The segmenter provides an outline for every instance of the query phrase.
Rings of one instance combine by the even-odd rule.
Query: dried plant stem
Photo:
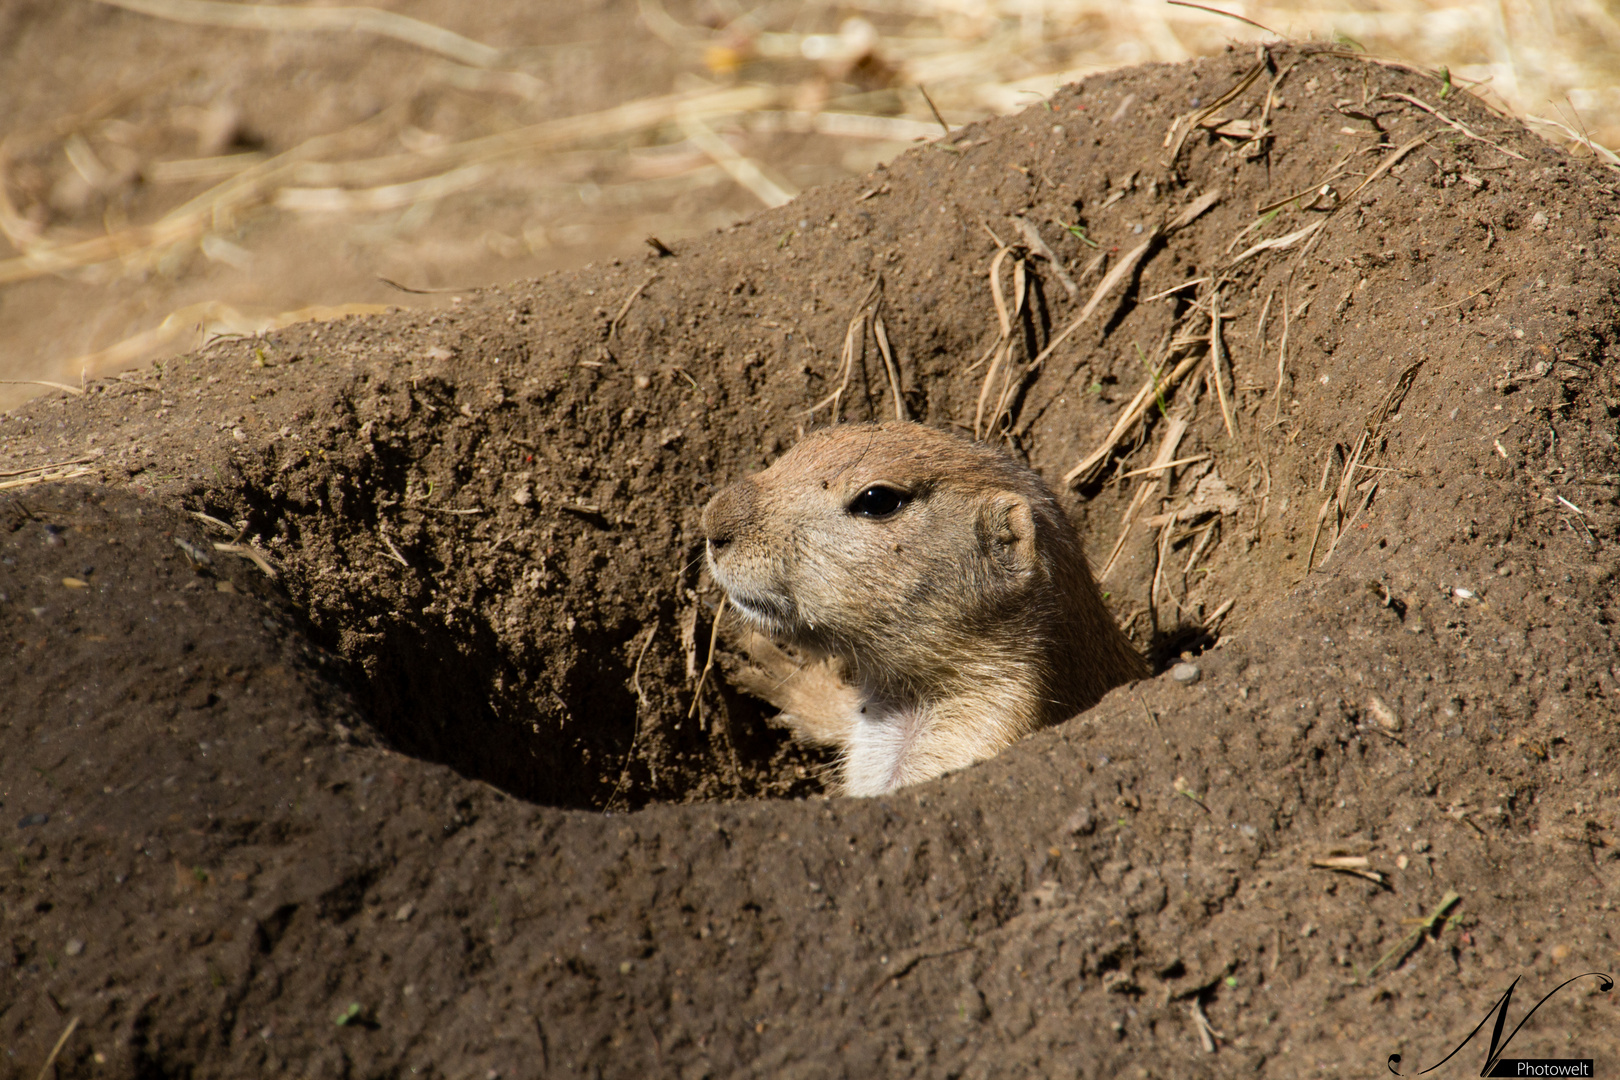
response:
[[[1156,370],[1146,381],[1131,402],[1122,413],[1101,445],[1064,476],[1064,482],[1071,485],[1089,479],[1113,451],[1130,427],[1140,419],[1149,405],[1155,403],[1157,393],[1165,393],[1172,389],[1201,361],[1202,357],[1192,356],[1183,360],[1165,377],[1159,378]]]
[[[1161,479],[1140,485],[1121,519],[1120,531],[1114,547],[1104,565],[1097,575],[1099,580],[1106,579],[1112,571],[1121,552],[1137,515],[1146,504],[1164,486]],[[1174,455],[1188,427],[1188,423],[1184,419],[1176,418],[1167,421],[1165,431],[1153,461],[1146,471],[1166,470],[1174,464]]]
[[[879,309],[874,311],[872,323],[874,337],[885,364],[885,369],[892,395],[896,421],[904,421],[909,419],[899,377],[898,367],[891,349],[882,317],[880,304]]]
[[[1404,100],[1429,113],[1468,138],[1488,145],[1505,155],[1521,161],[1527,160],[1523,155],[1502,146],[1476,133],[1464,125],[1412,95],[1399,92],[1379,94],[1380,98]]]
[[[1225,383],[1225,359],[1221,330],[1220,293],[1218,289],[1212,294],[1210,313],[1211,324],[1210,347],[1211,373],[1215,385],[1225,427],[1230,438],[1237,440],[1236,424]]]
[[[91,474],[95,470],[79,467],[59,472],[43,473],[12,480],[0,481],[0,490],[8,490],[46,482],[53,482],[67,480]]]
[[[366,7],[317,7],[215,2],[211,0],[98,0],[104,4],[171,21],[203,26],[288,32],[329,31],[361,32],[392,38],[474,67],[487,68],[495,66],[503,55],[500,50],[435,26],[397,13]]]
[[[990,264],[988,275],[990,290],[999,325],[999,336],[990,353],[993,358],[982,384],[977,403],[974,422],[974,438],[984,438],[983,418],[986,400],[994,380],[1006,358],[1010,345],[1012,321],[1001,291],[1000,276],[1001,265],[1012,250],[1008,245],[998,243],[998,249]],[[1022,297],[1015,287],[1015,307],[1021,311]],[[1015,284],[1022,283],[1022,278],[1015,274]]]
[[[65,1029],[53,1047],[38,1075],[38,1080],[44,1080],[51,1072],[52,1068],[61,1052],[74,1032],[80,1024],[81,1020],[80,1016],[74,1016],[69,1022]]]
[[[1290,308],[1291,286],[1285,286],[1284,304],[1282,310],[1284,326],[1278,349],[1277,372],[1277,382],[1274,394],[1274,413],[1271,427],[1279,423],[1283,388],[1286,377],[1285,365],[1286,361],[1291,319]]]
[[[1156,229],[1153,234],[1113,267],[1098,285],[1080,314],[1039,353],[1030,364],[1031,368],[1038,367],[1076,330],[1092,316],[1102,301],[1119,283],[1125,279],[1158,240],[1160,235]]]
[[[857,345],[864,345],[866,323],[869,317],[871,305],[880,300],[883,281],[881,275],[875,279],[862,299],[846,328],[839,369],[834,374],[834,378],[839,380],[839,385],[834,391],[804,411],[803,415],[811,416],[830,403],[832,407],[830,423],[839,423],[841,402],[851,380]]]
[[[768,208],[778,207],[792,200],[799,193],[784,181],[769,176],[758,162],[742,154],[718,135],[697,115],[683,112],[678,119],[679,126],[690,141],[706,154],[741,186],[748,190]]]
[[[698,711],[702,698],[702,694],[714,663],[720,623],[730,598],[723,594],[721,600],[716,609],[711,627],[711,632],[706,662],[696,682],[692,702],[687,715],[689,719]]]

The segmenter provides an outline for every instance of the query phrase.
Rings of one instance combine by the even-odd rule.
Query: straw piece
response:
[[[1207,106],[1193,114],[1184,125],[1180,125],[1168,158],[1165,165],[1173,171],[1189,135],[1205,121],[1232,102],[1246,90],[1266,68],[1266,58],[1262,56],[1235,85]]]
[[[840,420],[841,399],[847,389],[852,376],[857,347],[864,347],[866,323],[875,305],[881,305],[884,280],[880,274],[874,280],[858,304],[847,326],[839,367],[834,374],[834,378],[839,380],[839,385],[834,391],[800,414],[810,416],[831,403],[832,409],[830,423],[837,424]]]
[[[67,384],[50,380],[26,380],[0,379],[0,384],[15,385],[38,385],[62,390],[80,396],[85,392],[81,387],[77,387]]]
[[[1150,499],[1162,489],[1163,477],[1139,486],[1121,521],[1121,528],[1115,544],[1103,567],[1097,575],[1099,580],[1106,579],[1110,574],[1125,543],[1137,515]],[[1175,464],[1174,455],[1188,427],[1188,422],[1178,417],[1167,421],[1165,431],[1152,463],[1144,472],[1166,470]]]
[[[226,3],[209,0],[97,0],[102,3],[149,16],[187,24],[236,29],[252,29],[276,31],[338,31],[367,33],[392,38],[478,68],[490,68],[500,61],[502,51],[407,16],[368,7],[335,7],[325,8]]]
[[[1489,145],[1503,154],[1522,161],[1527,160],[1523,155],[1504,147],[1474,132],[1464,125],[1412,95],[1398,92],[1380,94],[1380,98],[1404,100],[1433,115],[1466,137]]]
[[[1043,258],[1052,268],[1071,300],[1077,297],[1078,286],[1067,272],[1061,261],[1053,252],[1041,236],[1037,227],[1025,217],[1015,217],[1014,223],[1024,237],[1032,252]]]
[[[1265,250],[1287,248],[1311,236],[1324,226],[1327,219],[1323,219],[1292,233],[1258,242],[1238,256],[1228,266],[1234,267],[1251,256]]]
[[[685,112],[677,118],[680,128],[690,141],[708,155],[740,185],[758,198],[768,208],[776,208],[792,200],[798,193],[791,185],[768,176],[759,163],[742,154],[721,138],[696,115]]]
[[[476,187],[488,178],[491,169],[485,164],[474,164],[419,180],[351,191],[340,187],[316,188],[286,187],[276,192],[272,203],[277,209],[294,212],[350,213],[387,211],[437,200]]]
[[[47,473],[0,482],[0,490],[8,490],[46,482],[53,482],[71,479],[91,474],[94,470],[81,467],[59,472]]]
[[[1125,279],[1162,235],[1158,230],[1154,230],[1148,238],[1111,269],[1094,291],[1081,313],[1042,350],[1031,363],[1031,369],[1041,365],[1069,336],[1089,319],[1103,300],[1119,283]]]
[[[1156,371],[1147,379],[1132,401],[1121,414],[1113,428],[1100,446],[1063,477],[1065,484],[1072,484],[1089,479],[1108,457],[1124,434],[1141,416],[1149,405],[1155,401],[1156,395],[1173,389],[1203,358],[1196,355],[1185,359],[1167,376],[1160,379]]]
[[[1404,144],[1381,160],[1379,165],[1374,169],[1340,206],[1341,207],[1347,204],[1369,186],[1397,164],[1414,149],[1421,145],[1426,145],[1427,139],[1421,136]]]
[[[892,393],[896,420],[902,422],[909,419],[903,394],[901,388],[898,368],[889,343],[881,313],[881,304],[873,317],[873,333],[884,362],[886,372]]]
[[[80,1024],[81,1016],[74,1015],[53,1047],[39,1073],[37,1080],[44,1080],[51,1072],[52,1068],[61,1052],[74,1032]]]
[[[1010,345],[1012,323],[1004,300],[1001,293],[1000,276],[1000,265],[1013,250],[1002,243],[992,259],[988,273],[990,289],[1000,328],[1000,334],[989,355],[994,357],[982,383],[976,407],[974,423],[974,438],[983,438],[983,418],[985,405],[990,389],[1001,367],[1006,360]],[[1023,302],[1022,289],[1015,291],[1015,308],[1021,313]],[[1015,280],[1018,285],[1024,284],[1024,279],[1015,275]]]
[[[1220,295],[1218,288],[1211,297],[1210,316],[1211,323],[1210,346],[1211,370],[1224,423],[1229,437],[1237,439],[1236,424],[1226,388],[1225,357],[1221,334]]]
[[[1565,137],[1588,148],[1595,156],[1611,168],[1620,167],[1620,154],[1609,148],[1596,143],[1586,134],[1575,130],[1561,121],[1533,115],[1525,115],[1523,120],[1529,123],[1555,128],[1562,132]]]
[[[1128,471],[1120,475],[1121,480],[1158,472],[1190,464],[1195,464],[1209,459],[1214,456],[1208,452],[1161,463],[1156,462],[1144,467]]]
[[[7,471],[0,471],[0,479],[23,476],[34,474],[58,471],[72,466],[81,465],[98,460],[101,455],[94,455],[83,458],[54,462]]]

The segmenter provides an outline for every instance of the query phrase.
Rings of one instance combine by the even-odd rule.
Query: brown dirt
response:
[[[1253,156],[1200,132],[1167,169],[1166,126],[1235,83],[1249,55],[1103,76],[857,181],[831,186],[663,258],[600,266],[483,292],[443,313],[406,313],[231,342],[0,417],[0,472],[88,457],[86,477],[0,492],[0,594],[8,722],[0,730],[0,1069],[32,1077],[73,1017],[58,1075],[1079,1075],[1373,1074],[1393,1052],[1426,1066],[1452,1048],[1516,974],[1532,1001],[1568,976],[1613,968],[1615,611],[1617,371],[1614,176],[1573,161],[1465,98],[1442,109],[1520,161],[1383,92],[1439,101],[1435,82],[1354,58],[1284,50],[1270,152]],[[1237,439],[1200,368],[1165,403],[1191,425],[1178,453],[1203,454],[1142,516],[1225,499],[1212,533],[1172,532],[1155,592],[1159,532],[1137,524],[1107,585],[1118,614],[1162,666],[1181,652],[1202,669],[1196,684],[1155,677],[980,767],[877,801],[817,796],[820,766],[716,678],[688,718],[715,595],[694,561],[706,492],[788,447],[834,382],[847,323],[876,276],[910,411],[931,424],[971,426],[983,370],[967,371],[997,335],[984,271],[1022,212],[1078,275],[1094,253],[1053,221],[1078,224],[1118,260],[1199,193],[1219,188],[1221,202],[1164,243],[1016,395],[1011,444],[1054,481],[1100,442],[1169,332],[1209,328],[1185,298],[1148,299],[1185,279],[1222,274]],[[1512,1052],[1620,1053],[1611,1000],[1586,980],[1539,1011]],[[1165,427],[1155,412],[1072,507],[1102,563]],[[1322,209],[1288,209],[1242,242],[1325,221],[1318,239],[1230,264],[1229,244],[1265,204],[1318,186],[1349,155]],[[1039,285],[1019,342],[1033,352],[1076,315],[1098,274],[1071,300],[1043,263],[1030,263]],[[869,341],[859,353],[844,417],[888,415],[883,364]],[[1331,514],[1307,572],[1318,508],[1371,424],[1337,547]],[[1383,883],[1310,866],[1328,854],[1364,855]],[[270,553],[278,578],[214,544],[235,540]],[[1428,140],[1354,196],[1379,161],[1420,134]],[[1462,898],[1430,932],[1407,939],[1450,889]],[[1229,111],[1257,119],[1269,71]],[[1286,379],[1275,396],[1283,309],[1290,310]],[[1193,1006],[1220,1032],[1214,1054],[1200,1047]]]

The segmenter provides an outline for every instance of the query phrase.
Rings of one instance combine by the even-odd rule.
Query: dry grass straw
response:
[[[1386,884],[1385,874],[1371,868],[1369,859],[1365,856],[1341,855],[1331,855],[1310,859],[1311,868],[1324,869],[1359,877],[1379,885]]]
[[[648,650],[659,628],[660,619],[656,616],[637,655],[632,674],[631,685],[637,699],[637,708],[634,716],[630,743],[627,747],[623,764],[613,790],[603,805],[603,810],[611,810],[626,785],[642,730],[641,713],[651,706],[640,680],[641,668]]]
[[[330,31],[368,34],[392,38],[470,66],[486,68],[496,65],[502,58],[501,50],[471,40],[434,25],[391,12],[368,7],[315,7],[215,2],[211,0],[98,0],[98,2],[160,19],[208,27],[286,32]]]
[[[80,467],[76,468],[45,471],[8,480],[0,481],[0,490],[9,490],[41,483],[63,481],[92,474],[95,470]]]
[[[1211,378],[1215,387],[1223,420],[1228,436],[1236,442],[1238,436],[1236,422],[1227,388],[1228,376],[1226,370],[1227,363],[1222,344],[1220,301],[1220,291],[1217,287],[1211,295],[1210,308],[1210,348]]]
[[[897,363],[891,349],[882,315],[881,300],[873,311],[872,320],[873,335],[883,360],[892,398],[896,421],[905,421],[909,418],[906,404],[902,390]]]
[[[1003,376],[1002,386],[989,428],[984,425],[985,405],[992,387],[1008,362],[1014,344],[1013,333],[1016,323],[1022,318],[1027,294],[1027,274],[1025,260],[1010,247],[1002,244],[992,258],[988,273],[991,295],[999,325],[999,336],[990,353],[992,359],[981,386],[977,401],[974,423],[975,439],[985,438],[999,423],[1005,404],[1011,377]],[[1000,266],[1009,255],[1014,255],[1013,309],[1010,313],[1002,296]]]
[[[1064,483],[1071,485],[1090,482],[1100,472],[1102,467],[1124,439],[1126,435],[1160,396],[1168,395],[1203,359],[1196,355],[1185,358],[1166,374],[1160,376],[1164,364],[1156,365],[1134,397],[1121,413],[1109,433],[1097,448],[1064,476]]]
[[[791,184],[772,176],[756,161],[740,153],[718,135],[697,115],[682,111],[677,122],[689,140],[712,158],[729,176],[755,196],[768,208],[778,207],[792,200],[799,193]]]
[[[52,380],[34,379],[23,379],[19,380],[5,379],[0,379],[0,384],[7,385],[32,385],[58,389],[77,396],[82,396],[85,391],[83,387],[78,387]]]
[[[251,544],[214,542],[213,546],[214,550],[229,554],[233,554],[251,561],[269,578],[276,579],[279,575],[278,570],[269,556]]]
[[[53,1047],[38,1074],[37,1080],[44,1080],[50,1073],[56,1061],[70,1038],[81,1022],[81,1017],[76,1015],[71,1019]]]
[[[1416,949],[1424,937],[1444,929],[1449,920],[1448,913],[1462,898],[1456,891],[1448,889],[1438,903],[1425,918],[1401,920],[1405,924],[1410,925],[1414,928],[1400,941],[1381,956],[1366,973],[1365,978],[1369,979],[1387,964],[1399,964]]]
[[[1040,351],[1025,368],[1018,383],[1012,381],[1009,361],[1014,321],[1022,314],[1026,288],[1024,259],[1019,258],[1015,265],[1015,310],[1010,318],[999,289],[999,265],[1012,249],[1002,244],[992,260],[990,271],[992,297],[995,303],[1001,334],[991,353],[994,361],[982,384],[975,416],[975,437],[986,437],[998,430],[1018,392],[1039,372],[1046,361],[1070,336],[1094,316],[1102,304],[1134,273],[1141,263],[1164,239],[1190,224],[1220,200],[1220,192],[1207,192],[1193,200],[1174,218],[1152,229],[1147,237],[1109,270],[1077,316]],[[984,405],[997,374],[1001,375],[1001,389],[988,423],[984,423]],[[1086,472],[1087,462],[1070,473],[1069,483]],[[1122,419],[1123,428],[1116,426],[1116,435],[1121,435],[1130,424]]]
[[[692,702],[687,715],[688,719],[699,713],[704,689],[709,676],[714,666],[721,620],[728,604],[729,597],[722,593],[720,602],[714,613],[709,640],[706,661],[695,683]]]
[[[854,313],[847,325],[839,365],[833,376],[838,383],[834,391],[803,412],[804,416],[812,416],[824,407],[831,406],[829,422],[835,424],[840,421],[843,395],[847,392],[859,353],[864,350],[866,329],[882,299],[883,279],[880,274],[874,280],[858,304]]]
[[[1165,483],[1162,478],[1140,485],[1122,517],[1118,538],[1098,576],[1099,581],[1106,579],[1114,567],[1137,516],[1150,500],[1160,492]],[[1176,460],[1174,455],[1189,426],[1185,419],[1175,418],[1167,420],[1164,432],[1152,463],[1138,473],[1163,473],[1177,465],[1205,459],[1208,455],[1199,458]]]
[[[1483,143],[1505,155],[1521,161],[1527,160],[1524,156],[1476,133],[1466,126],[1415,96],[1400,92],[1381,94],[1381,98],[1404,100],[1434,116],[1469,139]]]
[[[1306,574],[1321,567],[1315,563],[1315,554],[1326,522],[1331,516],[1334,522],[1334,535],[1321,565],[1325,565],[1336,549],[1338,543],[1371,502],[1378,488],[1380,469],[1369,462],[1381,456],[1383,447],[1382,433],[1385,423],[1399,408],[1424,362],[1420,360],[1405,369],[1379,406],[1368,417],[1340,476],[1339,482],[1319,510],[1305,564]],[[1360,491],[1365,487],[1364,497],[1347,521],[1345,512],[1351,506],[1351,490]],[[1357,470],[1368,472],[1369,478],[1357,485]]]

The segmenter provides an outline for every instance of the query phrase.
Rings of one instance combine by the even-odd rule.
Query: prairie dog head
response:
[[[983,677],[986,665],[1006,659],[1052,676],[1053,658],[1036,655],[1073,636],[1066,630],[1076,591],[1086,618],[1118,634],[1096,594],[1076,534],[1051,492],[1036,474],[992,447],[913,423],[849,424],[812,433],[765,471],[732,484],[713,498],[703,512],[709,567],[739,611],[765,632],[800,648],[844,660],[856,682],[880,696],[912,697],[968,677]]]

